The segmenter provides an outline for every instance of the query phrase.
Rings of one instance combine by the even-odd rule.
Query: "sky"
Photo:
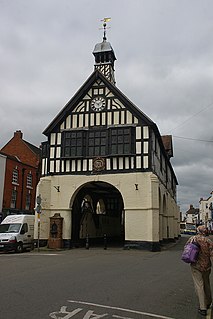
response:
[[[0,124],[1,128],[0,149],[12,138],[15,131],[20,129],[23,133],[23,138],[38,147],[46,138],[42,133],[53,119],[87,79],[94,70],[94,58],[92,54],[95,44],[102,41],[103,34],[101,18],[112,17],[108,25],[107,38],[114,50],[117,60],[115,64],[116,86],[157,125],[161,135],[171,134],[173,138],[174,157],[170,160],[178,180],[177,201],[182,212],[188,210],[190,204],[199,207],[200,198],[208,198],[213,188],[213,130],[212,126],[213,108],[213,0],[41,0],[0,0]]]

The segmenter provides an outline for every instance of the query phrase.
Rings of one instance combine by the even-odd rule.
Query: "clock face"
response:
[[[100,97],[97,97],[93,99],[91,103],[91,109],[95,111],[100,111],[104,109],[106,105],[106,100],[104,98]]]

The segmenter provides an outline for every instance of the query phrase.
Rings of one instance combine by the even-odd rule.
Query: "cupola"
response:
[[[114,62],[116,59],[114,51],[111,45],[107,40],[106,35],[106,24],[109,20],[109,18],[106,18],[102,21],[104,21],[103,26],[104,33],[103,40],[101,43],[96,44],[94,49],[93,54],[95,57],[95,66],[94,64],[95,69],[99,69],[109,81],[115,84],[114,67]]]

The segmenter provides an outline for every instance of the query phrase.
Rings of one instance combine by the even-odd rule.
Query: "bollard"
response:
[[[104,250],[108,249],[107,248],[107,236],[108,235],[104,234]]]
[[[89,235],[87,233],[86,238],[86,249],[89,249]]]

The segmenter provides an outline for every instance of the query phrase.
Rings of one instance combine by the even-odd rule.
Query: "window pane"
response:
[[[96,138],[95,141],[95,145],[97,145],[95,146],[100,145],[100,138]]]
[[[118,143],[123,143],[123,136],[118,136]]]
[[[125,135],[124,138],[124,142],[127,143],[128,143],[130,139],[129,135]]]
[[[65,149],[65,156],[69,156],[70,154],[70,149],[71,148],[67,147]]]
[[[71,148],[70,151],[71,158],[72,157],[76,155],[75,148]],[[69,156],[69,154],[66,155]]]
[[[124,144],[124,153],[126,154],[130,153],[130,145],[126,144]]]
[[[77,156],[81,156],[82,154],[82,148],[81,147],[77,147]]]
[[[111,149],[113,154],[116,154],[117,152],[117,146],[116,145],[112,145]]]
[[[95,154],[93,155],[98,156],[99,154],[99,147],[95,147]]]
[[[101,146],[101,155],[105,155],[106,154],[106,150],[105,146]]]
[[[94,140],[93,139],[89,139],[88,144],[89,146],[93,146],[94,144]]]
[[[101,138],[101,145],[105,145],[106,143],[106,138]]]
[[[93,147],[89,147],[89,156],[93,156]]]
[[[123,151],[123,144],[119,144],[118,147],[118,154],[121,153],[122,155]]]
[[[117,142],[117,136],[113,136],[111,142],[114,144],[118,143]]]

